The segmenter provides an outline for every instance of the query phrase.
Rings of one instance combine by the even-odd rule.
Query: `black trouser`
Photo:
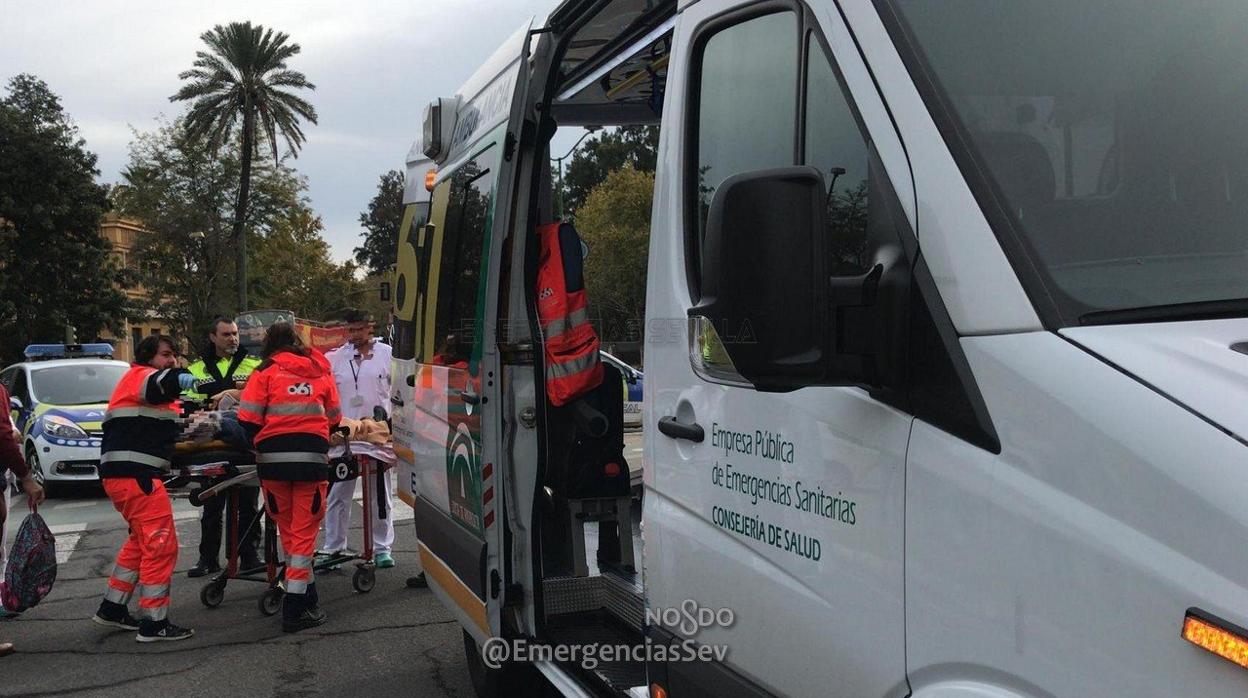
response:
[[[201,521],[201,541],[199,545],[200,561],[209,561],[218,560],[222,541],[223,517],[228,525],[233,523],[225,515],[226,506],[230,497],[230,492],[226,491],[209,499],[204,503]],[[244,532],[243,536],[239,541],[240,560],[256,553],[259,545],[261,533],[261,521],[255,521],[254,525],[249,526],[256,517],[259,499],[259,487],[236,487],[238,495],[239,520]]]

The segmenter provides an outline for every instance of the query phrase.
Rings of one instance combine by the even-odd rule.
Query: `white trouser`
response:
[[[334,483],[328,495],[324,520],[325,535],[321,550],[332,552],[342,551],[348,547],[348,533],[350,528],[351,506],[354,492],[362,487],[359,483],[361,477],[356,480]],[[385,519],[378,518],[379,513],[376,500],[376,476],[371,476],[372,503],[362,503],[373,513],[372,526],[374,553],[389,553],[392,549],[395,535],[394,530],[394,517],[392,472],[388,471],[383,476],[387,514]]]

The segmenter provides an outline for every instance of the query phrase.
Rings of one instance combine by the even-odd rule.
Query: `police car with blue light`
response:
[[[26,361],[6,367],[0,374],[0,381],[9,392],[11,416],[21,439],[22,450],[37,481],[51,494],[63,483],[97,481],[103,420],[108,401],[115,386],[128,368],[126,362],[112,360],[113,347],[106,343],[93,344],[37,344],[28,346],[24,352]]]

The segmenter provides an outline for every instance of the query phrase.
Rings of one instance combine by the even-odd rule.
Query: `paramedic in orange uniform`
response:
[[[238,419],[256,445],[259,476],[269,516],[276,522],[286,558],[283,631],[293,632],[321,625],[327,619],[319,607],[312,566],[316,538],[325,510],[330,430],[341,420],[338,392],[330,365],[321,352],[302,344],[290,323],[276,323],[267,330],[261,352],[263,362],[250,377],[241,397]]]
[[[141,341],[135,349],[135,362],[113,391],[104,419],[99,472],[104,489],[129,526],[129,537],[117,555],[104,598],[92,620],[98,624],[137,632],[138,642],[176,641],[190,638],[194,631],[168,622],[171,577],[177,560],[178,546],[171,505],[161,478],[169,471],[174,444],[179,433],[179,394],[195,380],[186,370],[178,367],[174,340],[166,336],[151,336]],[[130,615],[127,605],[137,586],[139,593],[139,618]]]

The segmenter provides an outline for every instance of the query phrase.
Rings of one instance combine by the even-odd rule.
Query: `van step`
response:
[[[586,613],[552,619],[548,629],[549,638],[553,644],[584,647],[595,646],[631,646],[644,644],[645,640],[639,632],[631,631],[603,613]],[[646,668],[644,662],[621,661],[599,661],[591,670],[578,665],[569,668],[591,676],[618,696],[628,696],[635,687],[647,685]]]

